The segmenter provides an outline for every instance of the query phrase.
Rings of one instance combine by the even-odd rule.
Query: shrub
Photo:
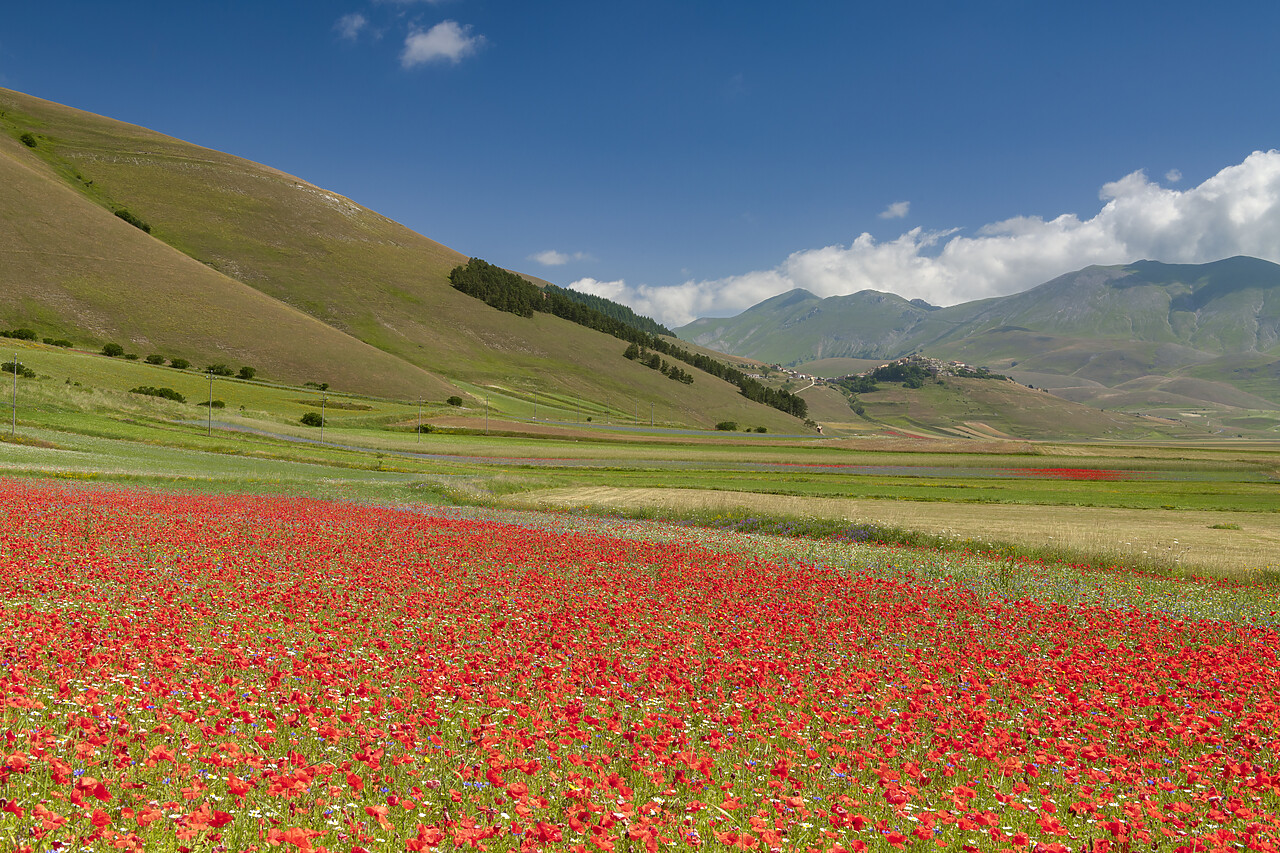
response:
[[[249,366],[243,366],[239,369],[238,378],[246,380],[252,380],[256,374],[256,369]]]
[[[37,340],[37,336],[33,329],[22,328],[7,331],[4,336],[9,338],[23,340],[33,341]]]
[[[115,211],[115,215],[125,221],[137,228],[147,233],[151,233],[151,226],[126,209],[122,209]]]
[[[317,412],[307,412],[302,415],[300,420],[303,425],[313,427],[318,427],[323,426],[324,420],[321,414]]]
[[[145,363],[153,365],[163,365],[167,359],[163,355],[157,354],[150,354],[145,359]]]
[[[33,148],[37,147],[37,142],[34,136],[30,132],[26,132],[19,137],[21,142],[29,148]]]
[[[431,433],[435,431],[434,425],[424,423],[417,427],[417,432],[422,433]]]
[[[0,372],[15,374],[20,377],[25,378],[35,378],[36,374],[35,371],[27,367],[23,364],[14,360],[10,361],[0,365]]]
[[[124,350],[122,346],[116,343],[107,343],[102,348],[101,353],[109,357],[118,357],[124,355]]]
[[[737,422],[733,421],[722,421],[716,424],[715,429],[719,431],[735,431],[739,428]]]
[[[206,372],[211,373],[216,376],[223,376],[228,377],[234,375],[234,371],[230,367],[225,364],[219,363],[211,364],[206,367]]]
[[[52,345],[64,348],[69,348],[73,345],[70,340],[62,339],[54,339],[51,341],[47,341]]]
[[[123,356],[124,359],[134,361],[138,360],[141,357],[136,353],[125,353]]]
[[[212,408],[219,409],[225,408],[225,402],[219,399],[213,399],[209,404]]]
[[[463,405],[463,400],[460,396],[454,395],[447,398],[446,403],[451,406],[460,407]]]
[[[171,388],[165,387],[141,386],[130,389],[130,393],[138,394],[162,398],[172,400],[176,402],[185,403],[186,399],[181,393]]]
[[[757,426],[754,431],[759,434],[763,434],[768,432],[767,428],[763,426]]]
[[[318,390],[324,391],[328,389],[329,385],[328,383],[319,383],[310,381],[304,383],[304,387],[312,388]]]
[[[177,369],[182,370],[188,369],[190,365],[189,361],[183,358],[174,358],[170,360],[170,366]]]

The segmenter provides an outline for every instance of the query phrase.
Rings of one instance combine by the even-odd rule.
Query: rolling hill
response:
[[[800,289],[773,297],[730,319],[700,319],[677,330],[682,338],[730,353],[789,366],[831,359],[887,359],[914,352],[983,365],[1074,400],[1098,405],[1148,409],[1206,406],[1221,410],[1280,410],[1280,266],[1256,258],[1236,257],[1201,265],[1171,265],[1148,260],[1112,267],[1091,266],[1013,295],[942,308],[874,290],[823,299]]]
[[[623,358],[625,342],[542,313],[528,319],[498,311],[450,287],[447,273],[467,257],[341,196],[283,172],[131,125],[0,88],[0,328],[24,327],[92,349],[112,340],[142,354],[159,353],[193,361],[250,364],[270,378],[291,382],[324,381],[336,388],[408,399],[465,394],[492,385],[575,397],[624,411],[652,403],[661,421],[704,427],[729,418],[791,432],[802,426],[796,419],[744,399],[731,384],[701,373],[689,387]]]

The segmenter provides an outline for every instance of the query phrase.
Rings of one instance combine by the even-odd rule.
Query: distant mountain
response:
[[[940,308],[873,290],[823,299],[800,289],[767,300],[730,319],[700,319],[676,330],[680,337],[736,355],[787,365],[837,358],[892,358],[914,351],[988,366],[1006,374],[1061,378],[1035,383],[1042,387],[1071,388],[1074,399],[1103,403],[1127,383],[1138,382],[1142,392],[1128,402],[1135,405],[1212,403],[1242,408],[1263,403],[1280,407],[1280,265],[1249,257],[1236,257],[1201,265],[1175,265],[1146,260],[1119,266],[1090,266],[1017,294]]]
[[[131,352],[182,357],[197,365],[220,362],[255,366],[262,378],[292,382],[321,381],[340,389],[402,398],[482,395],[488,385],[593,401],[627,413],[651,405],[660,421],[709,427],[724,419],[793,432],[799,421],[744,398],[735,386],[700,371],[688,386],[623,357],[626,342],[548,314],[527,318],[499,311],[450,287],[448,274],[468,257],[342,196],[272,168],[132,125],[0,88],[0,329],[25,328],[90,349],[115,341]],[[423,203],[447,207],[450,200],[423,195]]]

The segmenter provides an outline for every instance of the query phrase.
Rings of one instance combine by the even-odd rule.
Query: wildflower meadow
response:
[[[1163,611],[1136,598],[1043,596],[912,569],[912,554],[854,542],[827,543],[803,558],[721,534],[670,536],[636,522],[637,535],[530,514],[523,521],[278,497],[199,496],[61,486],[0,480],[0,693],[4,703],[0,763],[0,848],[7,850],[283,851],[828,851],[959,849],[974,851],[1276,850],[1280,844],[1280,636],[1261,610],[1240,618]]]

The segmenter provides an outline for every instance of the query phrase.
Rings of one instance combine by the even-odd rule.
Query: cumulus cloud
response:
[[[1101,209],[1088,220],[1069,213],[1052,218],[1016,217],[982,226],[969,237],[957,229],[929,231],[917,227],[889,241],[878,241],[865,232],[849,243],[795,252],[774,268],[713,280],[690,281],[670,286],[629,285],[624,281],[581,280],[569,286],[611,298],[669,324],[682,324],[701,316],[730,316],[768,297],[799,287],[824,297],[874,289],[943,305],[1018,292],[1089,264],[1119,264],[1146,258],[1173,263],[1202,263],[1237,255],[1249,255],[1280,263],[1280,151],[1253,152],[1240,164],[1228,166],[1196,187],[1180,190],[1161,187],[1140,170],[1101,187]]]
[[[1183,176],[1179,169],[1174,168],[1169,170],[1165,175],[1166,182],[1175,183],[1180,182]]]
[[[910,201],[899,201],[891,204],[877,216],[883,219],[897,219],[904,218],[909,214],[910,205]]]
[[[582,252],[564,253],[554,250],[547,250],[529,256],[529,260],[547,266],[561,266],[573,262],[589,260],[592,258],[587,254]]]
[[[335,26],[341,37],[350,40],[355,40],[363,29],[368,25],[368,20],[363,14],[357,13],[352,13],[343,16],[339,19]]]
[[[444,61],[456,64],[476,51],[484,42],[484,36],[471,34],[471,28],[450,20],[446,20],[425,31],[415,30],[407,36],[401,58],[401,65],[407,69],[426,63]]]

